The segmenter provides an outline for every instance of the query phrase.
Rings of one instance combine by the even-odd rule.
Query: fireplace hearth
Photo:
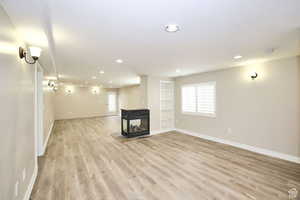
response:
[[[126,137],[135,137],[139,136],[148,135],[150,134],[150,124],[149,109],[145,109],[129,110],[121,109],[121,125],[122,135]]]

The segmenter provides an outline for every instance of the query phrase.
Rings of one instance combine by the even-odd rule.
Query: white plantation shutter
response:
[[[182,87],[182,112],[188,113],[192,113],[200,115],[207,116],[215,117],[216,109],[216,86],[215,82],[208,82],[204,83],[191,85],[186,85]]]
[[[196,112],[196,90],[195,86],[183,86],[182,89],[182,111],[185,112],[192,112],[190,113]]]
[[[201,114],[214,116],[215,114],[215,84],[214,82],[211,82],[207,83],[199,84],[197,87],[197,112]]]

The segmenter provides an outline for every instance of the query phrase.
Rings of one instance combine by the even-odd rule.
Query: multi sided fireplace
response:
[[[121,118],[122,116],[121,125],[122,135],[126,137],[134,137],[139,136],[146,135],[150,134],[150,124],[149,109],[128,110],[122,109],[121,109]]]

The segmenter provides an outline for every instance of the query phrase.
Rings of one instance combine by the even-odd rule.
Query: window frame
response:
[[[181,113],[185,115],[192,115],[206,117],[212,118],[216,118],[217,114],[217,92],[216,81],[206,81],[208,82],[204,82],[189,84],[183,84],[181,87],[181,109]],[[215,109],[213,114],[208,113],[198,112],[198,100],[197,87],[202,85],[213,85],[214,87],[214,96],[215,96],[213,104]],[[185,87],[194,87],[195,89],[196,95],[196,103],[195,108],[196,106],[196,112],[192,112],[184,111],[183,108],[183,88]]]

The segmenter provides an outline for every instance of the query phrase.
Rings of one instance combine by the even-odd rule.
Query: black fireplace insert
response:
[[[129,110],[121,109],[121,125],[122,135],[126,137],[134,137],[138,136],[149,135],[150,133],[150,118],[149,113],[150,113],[149,109],[145,109]]]

